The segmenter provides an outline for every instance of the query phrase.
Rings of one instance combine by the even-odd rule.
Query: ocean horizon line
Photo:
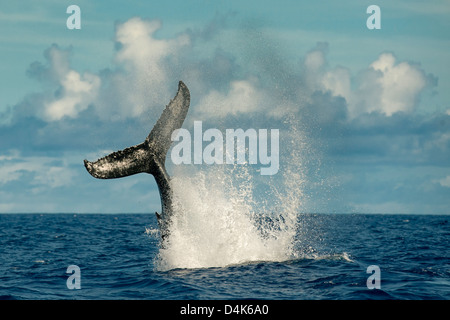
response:
[[[0,215],[154,215],[156,212],[0,212]],[[399,216],[403,215],[414,216],[450,216],[450,212],[448,213],[387,213],[381,212],[377,213],[363,212],[300,212],[299,215],[394,215]]]

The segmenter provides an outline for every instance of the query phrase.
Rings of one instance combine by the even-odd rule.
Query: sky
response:
[[[95,180],[83,167],[83,159],[94,160],[110,152],[140,143],[145,139],[163,108],[175,94],[179,80],[183,80],[191,91],[191,107],[183,127],[192,128],[194,121],[202,121],[206,128],[280,128],[280,173],[293,162],[301,164],[302,212],[355,213],[450,214],[450,194],[450,4],[449,0],[415,1],[180,1],[0,1],[0,213],[146,213],[160,209],[158,190],[153,179],[145,174],[114,180]],[[81,10],[81,29],[69,29],[66,23],[71,14],[65,11],[75,3]],[[365,11],[372,4],[379,5],[381,29],[368,29],[366,22],[371,15]],[[280,183],[275,176],[261,184]],[[169,171],[175,171],[174,165],[166,162]]]

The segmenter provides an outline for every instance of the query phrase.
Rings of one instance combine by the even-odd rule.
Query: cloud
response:
[[[72,54],[72,48],[64,49],[55,44],[49,47],[44,53],[45,62],[32,62],[27,71],[28,76],[39,81],[42,88],[42,92],[29,94],[13,108],[10,118],[14,121],[23,117],[31,116],[46,122],[60,121],[68,118],[77,119],[81,113],[91,107],[95,115],[103,119],[130,117],[138,117],[155,107],[159,108],[167,103],[167,97],[171,96],[175,90],[168,89],[176,86],[176,82],[169,78],[170,57],[177,55],[179,50],[190,43],[189,38],[185,33],[174,39],[156,39],[155,34],[161,27],[161,21],[148,21],[138,18],[133,18],[125,22],[117,24],[115,36],[116,50],[114,57],[114,67],[110,69],[102,69],[96,73],[88,72],[82,73],[72,68],[70,61]]]
[[[41,189],[51,189],[71,185],[74,174],[70,168],[63,164],[59,163],[55,163],[55,158],[49,157],[25,157],[16,151],[12,150],[9,154],[1,155],[0,158],[0,185],[5,185],[17,181],[21,181],[24,177],[28,177],[27,184],[34,186],[33,191],[36,192]]]
[[[441,179],[437,180],[434,181],[438,183],[443,187],[450,188],[450,175],[448,176],[447,176]]]
[[[97,95],[100,84],[100,78],[94,74],[85,73],[82,78],[78,72],[71,70],[61,80],[62,97],[58,99],[51,101],[45,103],[44,118],[49,121],[53,121],[60,120],[66,116],[73,118],[77,117],[80,112],[87,109]]]
[[[348,68],[340,66],[330,69],[326,60],[326,55],[328,51],[328,44],[318,43],[315,49],[309,52],[304,59],[305,76],[307,87],[312,91],[329,91],[335,96],[340,96],[346,99],[350,116],[354,118],[364,113],[377,112],[390,116],[398,112],[412,113],[416,109],[420,96],[427,87],[435,86],[437,79],[432,75],[428,75],[420,68],[418,64],[406,62],[398,62],[393,53],[383,53],[365,69],[360,71],[357,76],[353,76]]]
[[[80,112],[87,109],[97,96],[101,83],[100,77],[94,74],[86,72],[82,74],[70,68],[70,49],[65,50],[60,48],[55,44],[45,51],[44,55],[47,61],[45,65],[38,62],[32,63],[27,72],[29,76],[42,82],[44,86],[49,85],[56,89],[52,92],[49,90],[41,94],[35,95],[33,99],[25,99],[18,109],[26,109],[37,117],[49,122],[60,120],[65,117],[76,118]]]
[[[378,59],[371,64],[370,68],[377,72],[374,85],[378,84],[381,88],[381,95],[378,100],[372,102],[372,107],[367,101],[368,111],[375,110],[379,110],[389,116],[396,112],[403,111],[408,112],[413,111],[420,93],[425,87],[427,83],[427,78],[423,71],[417,67],[406,62],[396,63],[396,58],[391,53],[385,53],[380,55]]]
[[[174,90],[172,87],[176,86],[176,82],[169,78],[170,66],[169,58],[178,55],[178,51],[191,42],[189,38],[185,33],[174,39],[157,39],[154,34],[163,26],[159,20],[149,21],[138,18],[133,18],[116,26],[115,42],[117,50],[114,57],[115,69],[104,73],[104,78],[105,85],[102,89],[99,99],[95,102],[99,117],[107,118],[112,114],[118,117],[138,117],[148,110],[156,107],[160,108],[167,103],[167,97],[172,95]]]
[[[47,63],[34,62],[30,66],[27,74],[43,83],[43,92],[28,95],[13,110],[16,116],[33,116],[49,123],[69,118],[75,119],[90,108],[90,114],[105,122],[126,118],[138,118],[147,113],[159,110],[174,93],[174,77],[188,79],[190,87],[196,90],[192,108],[200,116],[220,118],[227,115],[242,116],[263,112],[269,117],[280,118],[290,113],[301,113],[305,103],[310,103],[318,92],[330,92],[333,97],[341,97],[345,99],[348,117],[354,118],[366,113],[377,112],[390,116],[398,112],[413,113],[425,88],[433,85],[433,76],[427,75],[416,63],[398,62],[392,53],[384,53],[354,77],[348,68],[340,66],[331,69],[327,61],[328,43],[319,43],[304,56],[302,68],[292,68],[284,63],[275,63],[283,60],[263,34],[259,36],[264,40],[255,42],[249,52],[259,50],[247,71],[245,66],[237,65],[240,52],[226,52],[218,46],[211,56],[195,58],[192,54],[201,47],[201,40],[208,41],[218,34],[217,29],[207,37],[199,37],[193,42],[194,33],[190,30],[170,39],[158,39],[155,34],[163,26],[159,20],[148,21],[137,17],[116,25],[115,40],[114,66],[95,73],[87,72],[81,73],[70,67],[71,49],[62,49],[53,44],[44,54]]]
[[[213,120],[219,120],[231,116],[252,126],[258,118],[262,123],[285,127],[282,118],[294,115],[305,128],[309,128],[311,137],[320,139],[323,147],[334,156],[355,153],[381,157],[388,154],[404,156],[414,154],[416,159],[421,159],[440,148],[443,155],[447,152],[447,131],[435,131],[443,126],[429,126],[425,118],[415,117],[414,111],[421,95],[427,87],[435,85],[433,75],[428,75],[416,63],[397,61],[393,53],[384,53],[355,75],[345,66],[330,67],[327,57],[330,47],[326,42],[319,43],[305,54],[299,65],[290,65],[278,49],[279,43],[259,30],[245,30],[243,38],[247,42],[257,36],[255,41],[243,50],[217,41],[221,39],[219,30],[227,23],[215,17],[214,31],[205,36],[189,29],[172,38],[159,38],[156,34],[162,27],[161,21],[132,18],[116,25],[113,66],[96,72],[81,72],[71,67],[72,49],[53,45],[44,52],[45,63],[35,62],[29,66],[28,75],[42,83],[42,92],[30,94],[10,110],[13,125],[0,127],[3,138],[0,144],[4,150],[14,149],[17,144],[37,150],[93,150],[93,145],[102,148],[121,148],[143,138],[174,93],[178,79],[187,81],[192,95],[190,117]],[[416,132],[424,126],[428,128],[425,134],[429,139],[419,138]],[[445,123],[447,114],[439,115]],[[396,131],[397,126],[404,132]]]
[[[322,79],[327,76],[325,73],[327,65],[326,56],[328,52],[329,48],[329,43],[319,42],[315,47],[306,54],[303,60],[303,76],[305,80],[305,84],[308,90],[312,92],[320,90],[327,89],[322,87]]]
[[[63,194],[66,187],[77,190],[55,201],[55,209],[64,207],[64,200],[75,206],[80,197],[90,198],[83,210],[106,210],[106,204],[99,204],[92,195],[99,193],[110,201],[108,210],[121,210],[134,192],[147,199],[141,190],[143,183],[156,192],[156,187],[151,179],[115,182],[110,185],[91,179],[82,166],[83,158],[94,159],[110,152],[101,150],[117,150],[142,141],[175,91],[178,80],[185,80],[191,91],[191,107],[185,126],[191,125],[190,119],[215,121],[230,128],[280,128],[280,140],[292,136],[292,142],[307,155],[301,161],[305,182],[302,187],[317,191],[309,203],[316,203],[321,196],[326,209],[332,202],[347,207],[352,203],[367,211],[378,209],[377,204],[386,204],[385,211],[401,208],[411,198],[400,198],[406,194],[421,195],[417,190],[422,180],[434,186],[437,193],[449,187],[447,168],[450,155],[450,111],[423,116],[415,113],[421,97],[427,89],[436,85],[435,77],[426,73],[417,63],[401,61],[392,53],[383,53],[355,73],[347,66],[330,66],[327,56],[331,48],[327,43],[319,43],[294,64],[285,59],[279,43],[258,29],[243,30],[243,36],[233,43],[232,31],[218,32],[227,24],[220,19],[198,31],[187,30],[171,38],[158,37],[158,32],[162,27],[161,21],[133,18],[116,25],[112,65],[94,72],[83,72],[70,65],[75,50],[52,45],[44,53],[44,62],[32,62],[28,69],[28,75],[39,82],[42,90],[27,95],[6,114],[0,125],[0,150],[13,150],[0,154],[0,191],[12,201],[3,203],[0,208],[19,208],[20,194],[24,190],[38,199],[38,195],[52,197]],[[322,186],[328,183],[338,184],[331,177],[348,177],[339,181],[348,197],[344,200],[323,191]],[[426,177],[421,177],[408,184],[407,176],[417,175],[414,170],[418,166],[442,168]],[[386,168],[381,182],[377,180],[378,173],[371,170],[381,164]],[[285,144],[279,148],[283,156],[292,154],[293,149]],[[77,166],[65,162],[68,153],[77,153],[73,161]],[[398,167],[411,167],[408,172],[392,176]],[[127,190],[120,199],[111,199],[118,189]],[[290,133],[292,122],[299,126]],[[446,200],[438,199],[444,207]]]

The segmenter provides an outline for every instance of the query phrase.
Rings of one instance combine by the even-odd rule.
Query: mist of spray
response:
[[[290,151],[280,157],[280,173],[274,176],[261,176],[249,165],[176,166],[174,170],[172,181],[175,208],[170,229],[170,236],[165,246],[161,248],[156,263],[158,270],[167,270],[177,268],[199,268],[220,267],[258,261],[284,261],[298,257],[295,247],[298,240],[299,218],[302,204],[304,179],[302,167],[302,158],[306,145],[303,137],[294,120],[288,120],[289,129],[280,134],[280,147]]]

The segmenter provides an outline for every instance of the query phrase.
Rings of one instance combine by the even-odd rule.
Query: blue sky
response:
[[[280,159],[302,163],[302,211],[318,212],[411,213],[450,214],[450,34],[450,3],[446,1],[207,1],[42,1],[3,2],[0,9],[0,212],[151,212],[159,209],[159,195],[153,179],[145,175],[106,181],[94,180],[83,168],[83,159],[93,160],[109,152],[139,143],[145,138],[163,107],[175,93],[178,80],[183,80],[191,90],[192,104],[184,127],[191,128],[194,120],[202,120],[208,126],[222,128],[280,128]],[[81,9],[81,30],[68,30],[66,7],[76,3]],[[381,8],[381,30],[368,30],[366,8],[375,3]],[[302,155],[294,160],[286,160],[295,151],[282,142],[293,135],[292,124],[288,126],[285,119],[293,119]],[[261,184],[278,183],[277,176]]]

